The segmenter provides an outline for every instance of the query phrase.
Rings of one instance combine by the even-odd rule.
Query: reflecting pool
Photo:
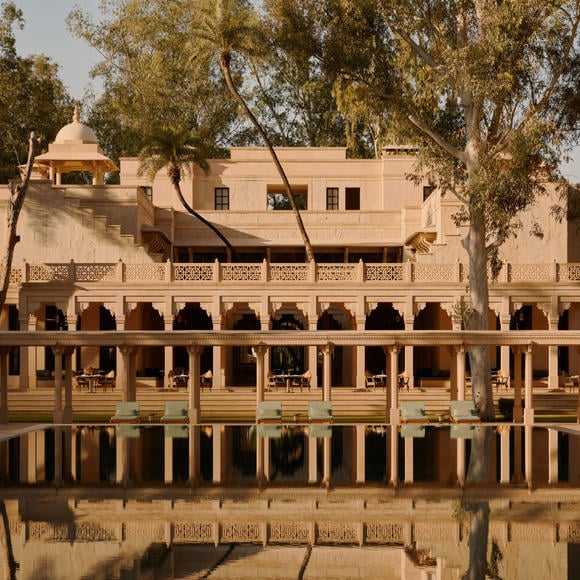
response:
[[[578,578],[580,563],[580,430],[577,425],[520,426],[339,424],[148,425],[78,425],[24,430],[0,443],[0,460],[2,525],[0,551],[6,578],[32,579],[45,578],[333,578],[454,579],[477,568],[496,578]],[[481,439],[486,437],[485,478],[471,482],[470,459],[479,455]]]

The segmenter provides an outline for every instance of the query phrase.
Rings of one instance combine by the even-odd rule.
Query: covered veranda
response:
[[[118,349],[122,363],[117,375],[117,389],[121,390],[123,401],[137,401],[135,362],[139,348],[150,346],[184,347],[188,353],[191,382],[188,393],[190,422],[197,423],[201,421],[200,356],[205,347],[226,347],[239,346],[251,348],[256,355],[256,405],[264,400],[267,372],[265,361],[270,347],[282,345],[313,347],[321,353],[323,361],[321,400],[332,401],[332,353],[336,346],[362,347],[371,346],[384,348],[387,358],[387,387],[385,391],[385,421],[396,426],[399,421],[398,353],[406,347],[431,346],[448,350],[454,362],[450,370],[450,400],[464,400],[466,396],[466,352],[471,345],[500,346],[511,350],[515,363],[511,383],[514,399],[514,422],[534,423],[533,362],[534,350],[539,347],[580,346],[580,331],[560,331],[556,333],[548,331],[487,331],[483,332],[463,331],[304,331],[299,333],[279,331],[116,331],[0,332],[0,423],[8,423],[8,357],[12,347],[46,346],[51,348],[55,356],[54,402],[53,422],[58,423],[71,423],[73,415],[72,400],[72,362],[75,349],[82,346],[113,346]]]

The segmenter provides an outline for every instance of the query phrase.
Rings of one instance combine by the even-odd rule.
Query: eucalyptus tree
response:
[[[263,49],[259,42],[259,33],[260,27],[258,15],[248,0],[200,0],[192,5],[191,23],[194,40],[190,44],[192,52],[192,63],[196,66],[201,65],[203,70],[207,70],[207,62],[216,59],[231,95],[240,106],[258,133],[270,154],[283,183],[303,241],[308,262],[314,261],[314,253],[299,210],[296,204],[292,187],[269,137],[244,98],[239,91],[232,73],[232,60],[237,55],[256,58],[264,56]]]
[[[91,71],[92,77],[101,79],[103,86],[102,95],[95,99],[87,116],[93,123],[104,150],[115,160],[122,156],[137,155],[144,145],[152,127],[175,126],[190,128],[192,142],[203,143],[208,156],[224,158],[230,145],[242,145],[248,142],[247,130],[241,129],[236,106],[228,99],[223,98],[225,86],[220,71],[192,69],[185,49],[191,38],[188,16],[191,6],[190,0],[120,0],[115,2],[104,2],[100,4],[101,13],[97,19],[78,6],[68,15],[68,25],[71,33],[83,39],[102,55],[102,59]]]
[[[489,297],[488,266],[494,276],[501,266],[500,249],[503,243],[521,227],[520,213],[531,206],[559,176],[557,170],[560,152],[578,130],[573,93],[578,83],[580,0],[359,0],[328,0],[320,2],[320,59],[342,69],[342,82],[364,87],[373,99],[381,99],[392,118],[390,129],[399,141],[416,143],[419,151],[416,175],[427,174],[442,192],[456,196],[463,205],[455,220],[467,230],[462,242],[469,259],[469,306],[464,324],[467,330],[488,329]],[[494,417],[488,348],[482,347],[469,349],[474,399],[482,419]]]
[[[145,144],[139,154],[140,163],[139,170],[140,175],[145,174],[152,180],[159,171],[165,168],[174,189],[181,203],[188,212],[210,229],[227,247],[228,261],[235,255],[235,251],[231,244],[218,228],[191,207],[184,197],[180,186],[183,172],[193,173],[193,167],[198,166],[207,172],[208,164],[198,148],[191,145],[190,141],[191,137],[189,130],[175,127],[154,128],[149,135]]]

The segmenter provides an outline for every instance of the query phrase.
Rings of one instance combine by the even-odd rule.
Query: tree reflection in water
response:
[[[498,561],[502,559],[501,553],[496,545],[492,553],[492,561],[488,567],[487,560],[489,524],[489,516],[490,512],[489,501],[464,501],[462,505],[463,509],[470,514],[469,547],[469,568],[462,577],[465,580],[485,580],[486,576],[499,579],[497,572]],[[494,437],[494,431],[491,427],[479,426],[475,428],[474,439],[472,439],[467,481],[475,483],[487,483],[489,479],[489,472],[492,442]]]
[[[280,439],[274,439],[271,444],[272,448],[272,462],[274,470],[270,479],[274,480],[279,473],[283,476],[291,476],[304,465],[304,431],[296,429],[287,429],[282,432]]]

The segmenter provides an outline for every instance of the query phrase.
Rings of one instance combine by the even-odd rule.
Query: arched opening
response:
[[[204,309],[202,309],[200,303],[187,303],[178,313],[173,322],[173,330],[212,330],[213,326],[211,318]],[[173,350],[173,369],[189,369],[189,355],[185,347],[175,347]],[[200,360],[200,369],[202,373],[213,368],[213,351],[212,347],[205,347],[202,352]]]
[[[379,303],[369,314],[366,319],[365,326],[365,330],[404,330],[404,320],[398,311],[393,307],[392,303]],[[388,367],[388,363],[385,352],[381,346],[367,346],[365,349],[365,369],[373,374],[384,373]],[[404,349],[401,349],[398,364],[399,368],[404,368]]]

